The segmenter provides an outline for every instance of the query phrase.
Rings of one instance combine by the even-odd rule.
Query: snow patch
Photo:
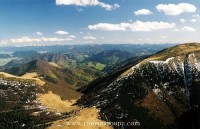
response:
[[[168,58],[165,62],[165,63],[169,63],[170,61],[174,59],[174,57],[170,57],[172,58]]]
[[[160,92],[161,94],[161,90],[158,88],[154,89],[153,88],[153,92],[157,95],[159,95]]]

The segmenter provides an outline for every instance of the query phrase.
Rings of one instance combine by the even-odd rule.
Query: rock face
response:
[[[56,63],[61,61],[65,61],[69,58],[68,57],[62,54],[58,54],[44,53],[46,54],[42,54],[35,58],[38,60],[43,60],[47,62],[55,62]]]
[[[140,122],[140,126],[136,125],[132,126],[121,125],[126,128],[153,129],[167,129],[171,128],[178,129],[176,128],[184,129],[182,128],[193,129],[199,129],[199,119],[200,91],[200,45],[196,44],[183,44],[160,52],[143,60],[133,67],[119,76],[113,81],[107,84],[100,84],[94,86],[85,92],[86,94],[78,102],[87,106],[96,106],[102,114],[101,117],[107,121],[132,122]],[[115,128],[123,128],[120,126],[115,126]]]

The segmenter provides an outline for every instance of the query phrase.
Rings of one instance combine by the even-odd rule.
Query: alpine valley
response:
[[[200,48],[200,44],[196,43],[186,43],[177,45],[173,44],[147,45],[128,45],[124,44],[118,45],[72,45],[64,46],[28,47],[20,48],[16,47],[8,48],[3,48],[3,50],[10,49],[11,53],[1,55],[1,59],[7,59],[6,62],[2,62],[0,77],[0,129],[10,129],[14,128],[19,129],[39,128],[58,129],[121,129],[125,128],[138,129],[200,129]],[[92,126],[90,125],[79,126],[83,123],[92,122],[105,124]],[[119,125],[113,124],[106,124],[106,122],[116,122],[120,123]],[[75,125],[68,124],[76,121]],[[130,121],[133,125],[129,125]]]

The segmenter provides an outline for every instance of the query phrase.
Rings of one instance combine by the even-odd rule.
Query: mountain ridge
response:
[[[96,106],[101,112],[103,114],[102,117],[109,121],[123,121],[128,122],[128,120],[136,120],[141,122],[141,129],[151,128],[154,129],[159,129],[162,127],[163,129],[176,128],[191,128],[198,126],[193,122],[196,120],[189,119],[186,117],[182,117],[193,109],[200,104],[199,99],[199,95],[200,89],[198,88],[200,75],[198,63],[200,60],[200,44],[188,43],[190,44],[186,44],[178,45],[174,47],[166,49],[155,54],[143,60],[139,63],[133,66],[128,70],[120,75],[119,77],[105,85],[103,81],[99,80],[100,84],[95,86],[96,85],[92,85],[94,90],[87,91],[85,95],[78,102],[86,106]],[[185,120],[187,120],[189,124],[184,123]],[[196,107],[194,111],[198,113]],[[96,90],[95,87],[99,87]],[[118,111],[116,112],[111,112],[113,111]],[[152,122],[147,122],[150,120]],[[119,114],[123,114],[122,116]]]

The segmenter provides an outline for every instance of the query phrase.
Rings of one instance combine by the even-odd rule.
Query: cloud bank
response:
[[[48,38],[44,37],[40,38],[35,38],[23,37],[21,38],[15,38],[14,40],[14,38],[7,40],[2,41],[0,42],[9,43],[27,43],[42,42],[58,42],[67,41],[71,41],[74,39],[70,38],[62,38],[52,37]]]
[[[101,2],[98,0],[56,0],[56,5],[69,5],[84,6],[99,6],[107,10],[111,10],[121,7],[117,4],[114,4],[112,5]]]
[[[186,26],[185,25],[182,29],[182,31],[186,31],[193,32],[197,30],[192,27]]]
[[[83,39],[86,40],[96,40],[96,38],[92,36],[84,36]]]
[[[180,4],[175,5],[177,4],[160,4],[156,6],[156,9],[161,12],[162,12],[166,15],[172,15],[174,16],[179,15],[183,13],[189,13],[196,12],[197,8],[193,5],[188,3],[178,3]]]
[[[163,21],[157,22],[158,21],[149,22],[135,21],[137,22],[129,23],[112,24],[108,23],[99,23],[94,25],[90,25],[87,27],[91,30],[95,30],[110,31],[124,31],[128,30],[133,31],[148,31],[159,30],[175,28],[176,26],[176,24],[175,23],[161,22]]]

